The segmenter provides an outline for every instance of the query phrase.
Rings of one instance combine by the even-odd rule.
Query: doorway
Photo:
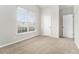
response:
[[[42,25],[43,23],[42,28],[43,26],[43,30],[42,34],[46,36],[51,36],[51,32],[52,34],[51,29],[51,24],[52,20],[51,22],[51,16],[45,16],[47,15],[43,16]]]
[[[73,6],[71,5],[65,5],[63,6],[59,6],[59,20],[60,18],[59,24],[60,22],[59,27],[59,34],[60,38],[69,38],[74,39],[74,24],[73,11]]]
[[[63,18],[63,37],[69,38],[73,38],[73,15],[72,14],[70,15],[64,15]]]

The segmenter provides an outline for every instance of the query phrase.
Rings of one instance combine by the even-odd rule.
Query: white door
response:
[[[43,35],[50,36],[51,36],[51,16],[43,16],[42,25],[43,31]]]
[[[63,37],[72,38],[73,38],[73,15],[64,15],[63,18]]]

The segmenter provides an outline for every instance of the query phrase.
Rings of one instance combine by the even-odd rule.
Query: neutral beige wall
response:
[[[15,39],[16,32],[16,28],[15,30],[16,27],[15,28],[16,25],[16,17],[15,19],[16,15],[15,16],[16,12],[16,6],[0,6],[0,45],[2,45],[12,41]]]
[[[73,14],[73,5],[60,5],[60,9],[62,10],[63,14],[64,15]]]
[[[69,14],[73,14],[73,7],[71,7],[69,8],[63,9],[63,14],[65,15]]]
[[[74,39],[77,46],[79,49],[79,4],[78,6],[74,6]]]
[[[22,39],[26,39],[39,35],[40,31],[39,32],[40,27],[39,29],[40,25],[40,19],[39,18],[40,14],[39,10],[40,11],[38,7],[36,6],[30,6],[32,5],[28,6],[30,5],[21,6],[17,6],[13,5],[15,6],[10,5],[12,6],[8,5],[10,6],[5,5],[7,6],[3,5],[5,6],[1,5],[0,8],[0,47],[3,46],[7,45],[16,41],[21,41]],[[21,7],[32,11],[34,12],[36,16],[36,20],[37,24],[36,23],[37,27],[37,31],[30,33],[27,34],[17,35],[16,31],[17,33],[17,26],[16,28],[17,23],[16,18],[16,9],[17,7]]]

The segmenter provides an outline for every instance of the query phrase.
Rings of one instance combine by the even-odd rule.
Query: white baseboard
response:
[[[24,40],[30,39],[34,37],[38,36],[40,35],[36,35],[34,36],[33,36],[29,38],[26,39],[26,38],[19,40],[12,42],[2,45],[0,47],[1,48],[14,44],[20,42]]]

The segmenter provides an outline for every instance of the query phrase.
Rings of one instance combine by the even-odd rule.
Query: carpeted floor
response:
[[[27,40],[25,40],[21,42],[14,44],[8,46],[3,48],[0,48],[0,53],[7,54],[74,54],[79,53],[79,51],[76,46],[73,40],[74,39],[68,39],[60,38],[58,39],[50,37],[42,36],[38,36]]]

